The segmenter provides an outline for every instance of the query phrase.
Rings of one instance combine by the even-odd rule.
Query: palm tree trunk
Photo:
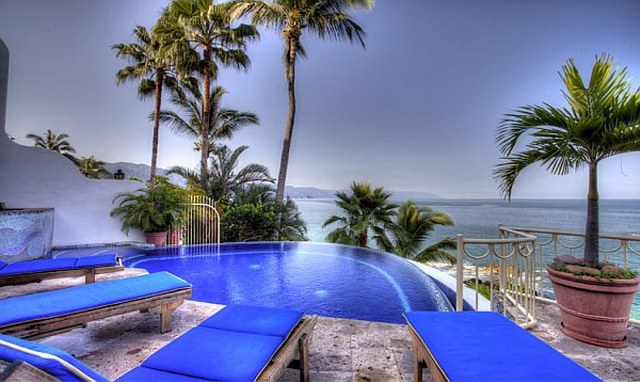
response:
[[[585,241],[584,260],[587,266],[592,267],[598,267],[599,257],[599,200],[597,176],[597,163],[593,163],[589,165],[589,188],[588,193],[587,216],[585,235]]]
[[[283,202],[284,196],[290,149],[296,111],[295,84],[295,65],[296,55],[297,37],[291,35],[288,40],[288,47],[289,51],[287,63],[287,78],[288,84],[289,106],[287,119],[285,127],[285,131],[279,171],[276,193],[276,202],[280,203]]]
[[[206,187],[207,179],[207,165],[209,154],[209,149],[210,145],[209,138],[209,100],[211,81],[211,50],[210,46],[205,45],[203,50],[204,56],[203,81],[202,118],[201,144],[200,151],[201,149],[200,169],[201,181],[203,188]]]
[[[155,178],[157,170],[157,163],[159,139],[159,115],[161,107],[162,88],[164,77],[164,70],[157,70],[156,74],[155,93],[155,103],[153,127],[153,135],[151,164],[149,184],[152,189],[155,185]]]

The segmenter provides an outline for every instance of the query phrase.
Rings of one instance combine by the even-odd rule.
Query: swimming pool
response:
[[[450,302],[436,283],[428,276],[406,261],[393,255],[362,248],[324,243],[294,242],[272,242],[268,243],[243,243],[223,244],[217,247],[188,247],[147,250],[122,250],[126,266],[146,269],[150,272],[168,271],[193,283],[193,300],[222,304],[234,303],[298,309],[307,313],[333,317],[397,323],[403,323],[402,312],[408,310],[426,310],[449,311],[453,310]]]

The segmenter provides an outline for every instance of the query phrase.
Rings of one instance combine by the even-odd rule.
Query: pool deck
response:
[[[409,334],[405,325],[391,324],[321,317],[311,338],[310,359],[310,376],[312,381],[413,381],[413,354]],[[175,311],[173,319],[174,330],[161,335],[158,330],[159,318],[151,313],[133,313],[90,323],[86,328],[47,338],[41,342],[64,349],[109,378],[114,379],[139,364],[152,353],[219,310],[223,306],[192,301],[187,301]],[[640,380],[640,365],[637,358],[640,353],[640,325],[630,325],[628,331],[630,346],[624,349],[605,349],[587,345],[564,336],[558,329],[559,314],[556,305],[539,303],[538,308],[539,324],[531,332],[577,362],[588,368],[606,381],[629,381]],[[83,283],[80,278],[45,281],[41,283],[14,287],[0,287],[0,298],[75,285]],[[123,272],[98,276],[99,279],[126,277],[147,272],[142,270],[128,269]],[[298,381],[298,372],[291,370],[282,375],[282,381]],[[426,382],[431,380],[426,369],[424,375]]]

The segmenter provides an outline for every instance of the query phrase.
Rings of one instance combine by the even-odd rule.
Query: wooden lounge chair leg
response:
[[[89,269],[85,275],[85,284],[88,284],[95,283],[96,279],[96,274],[95,269]]]
[[[172,330],[172,312],[176,309],[169,304],[167,305],[163,305],[160,310],[160,333],[164,333],[168,332]]]
[[[422,382],[423,380],[423,369],[424,369],[426,365],[421,361],[415,358],[414,363],[414,381],[417,382]]]
[[[300,362],[300,382],[309,382],[309,342],[308,338],[307,333],[303,333],[299,340]]]

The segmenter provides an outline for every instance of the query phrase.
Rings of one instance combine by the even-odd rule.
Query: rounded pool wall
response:
[[[386,322],[403,323],[402,311],[427,310],[450,311],[454,308],[445,295],[431,278],[399,257],[382,252],[356,247],[323,243],[295,242],[262,242],[258,243],[226,243],[219,246],[169,248],[152,251],[125,259],[125,265],[145,269],[150,272],[166,270],[194,284],[193,299],[199,301],[224,304],[235,303],[297,309],[324,316]]]
[[[184,246],[152,249],[125,247],[110,247],[95,248],[96,253],[114,252],[122,256],[126,266],[146,269],[150,272],[165,270],[173,273],[194,284],[194,300],[223,304],[236,303],[300,309],[307,313],[333,317],[400,323],[404,323],[401,312],[411,310],[432,310],[451,311],[455,305],[455,280],[449,276],[449,282],[442,282],[441,277],[429,275],[422,267],[392,254],[365,248],[326,243],[300,242],[253,242],[249,243],[225,243],[218,245]],[[59,252],[60,257],[91,255],[91,248]],[[454,287],[450,287],[452,279]]]

